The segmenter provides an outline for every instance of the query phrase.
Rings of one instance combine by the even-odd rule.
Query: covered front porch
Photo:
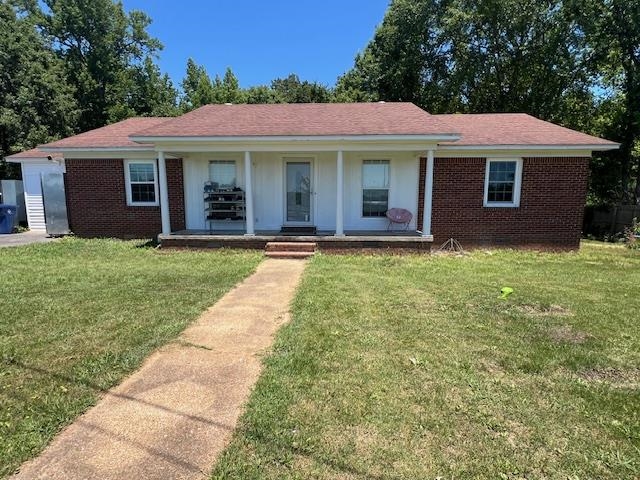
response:
[[[259,246],[271,241],[307,241],[311,239],[327,249],[353,246],[365,248],[385,246],[397,248],[423,248],[432,241],[431,218],[433,165],[434,149],[417,150],[418,145],[396,144],[391,148],[387,145],[349,145],[340,149],[330,149],[324,144],[312,145],[304,144],[281,149],[271,145],[252,145],[250,150],[239,151],[229,147],[205,148],[201,147],[157,149],[162,233],[159,240],[163,246]],[[182,159],[184,194],[185,230],[171,231],[167,191],[166,156]],[[411,220],[405,225],[391,224],[384,214],[390,208],[400,208],[411,212]],[[426,174],[420,175],[420,157],[426,157]]]

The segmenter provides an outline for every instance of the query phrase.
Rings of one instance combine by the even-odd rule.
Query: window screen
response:
[[[389,186],[389,160],[364,160],[362,167],[362,217],[384,217],[388,208]]]
[[[235,161],[218,160],[209,162],[210,179],[213,183],[213,189],[231,189],[236,187],[236,165]]]
[[[516,179],[517,162],[513,161],[491,161],[489,165],[489,174],[487,194],[487,203],[510,203],[514,202],[514,198]]]

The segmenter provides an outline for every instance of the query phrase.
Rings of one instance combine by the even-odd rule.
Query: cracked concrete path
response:
[[[22,465],[14,479],[147,479],[200,479],[208,477],[216,459],[228,442],[246,401],[261,369],[260,354],[271,345],[274,333],[288,318],[289,306],[306,264],[300,260],[267,259],[259,265],[256,272],[231,290],[182,333],[177,340],[153,353],[138,370],[117,387],[108,392],[98,403],[60,433],[38,457]]]

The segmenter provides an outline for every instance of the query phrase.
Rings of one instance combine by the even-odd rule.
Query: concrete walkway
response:
[[[263,261],[255,273],[228,293],[207,311],[174,342],[151,355],[140,369],[120,385],[105,395],[103,399],[58,435],[40,456],[22,466],[15,479],[200,479],[207,478],[217,457],[229,441],[239,416],[261,369],[261,353],[271,345],[274,333],[287,320],[289,305],[306,264],[300,260],[274,260]]]
[[[49,237],[46,232],[40,231],[28,231],[22,233],[0,234],[0,248],[3,247],[17,246],[55,241],[58,239],[56,238]]]

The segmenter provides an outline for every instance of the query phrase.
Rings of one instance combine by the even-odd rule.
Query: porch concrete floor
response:
[[[244,231],[232,230],[184,230],[165,235],[160,235],[158,239],[195,239],[238,240],[245,239],[249,241],[287,241],[310,242],[334,242],[338,243],[375,241],[379,242],[390,241],[431,241],[431,237],[423,237],[417,231],[345,231],[344,236],[335,236],[335,231],[318,231],[314,234],[304,233],[261,230],[257,231],[251,236],[247,236]]]
[[[315,234],[285,233],[278,231],[259,231],[254,235],[248,236],[242,231],[219,231],[185,230],[157,237],[162,248],[231,248],[264,249],[269,242],[308,242],[315,243],[318,249],[337,252],[350,250],[387,249],[419,251],[429,251],[433,240],[432,236],[422,236],[414,231],[347,231],[344,236],[335,236],[332,232],[320,231]]]
[[[152,354],[139,370],[117,387],[108,392],[101,401],[59,434],[40,456],[23,465],[14,479],[78,480],[83,479],[206,479],[216,459],[228,442],[244,405],[261,369],[260,353],[271,345],[273,334],[288,318],[289,305],[305,266],[305,260],[279,260],[262,261],[255,273],[229,292],[184,331],[176,341]]]

